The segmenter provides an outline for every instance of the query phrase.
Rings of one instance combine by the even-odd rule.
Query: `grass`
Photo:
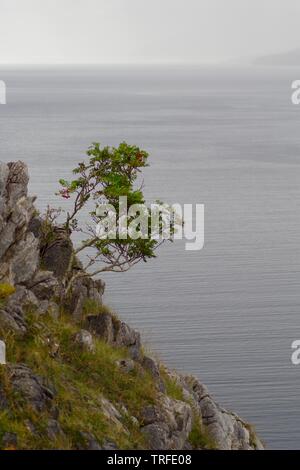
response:
[[[171,377],[163,366],[161,366],[160,369],[160,373],[166,389],[166,394],[170,397],[177,400],[184,401],[183,391],[181,386],[176,382],[176,380]]]
[[[6,432],[16,433],[18,437],[18,449],[75,449],[83,442],[82,433],[91,433],[100,444],[107,440],[113,441],[120,449],[142,449],[147,448],[144,437],[139,428],[130,417],[134,417],[142,423],[142,410],[148,405],[155,405],[157,398],[156,385],[151,375],[137,363],[131,373],[120,371],[117,361],[128,357],[128,351],[124,348],[114,348],[100,339],[95,338],[95,352],[84,352],[74,341],[74,337],[81,327],[67,315],[61,315],[59,321],[43,315],[42,320],[34,314],[27,314],[28,330],[26,336],[21,339],[6,331],[0,331],[0,337],[6,342],[7,358],[10,363],[24,363],[36,374],[47,379],[56,391],[53,405],[59,412],[59,420],[63,433],[53,440],[47,433],[48,420],[52,417],[49,409],[39,414],[13,390],[10,383],[7,366],[0,366],[0,387],[8,398],[8,410],[0,410],[0,450],[3,436]],[[214,449],[215,445],[195,413],[189,441],[193,448]],[[185,401],[182,388],[168,372],[165,367],[161,365],[161,376],[166,388],[167,395],[176,400]],[[112,423],[103,410],[101,402],[104,396],[122,413],[119,422]],[[106,306],[98,307],[97,313],[112,313]],[[34,432],[29,432],[30,428],[34,428]],[[119,322],[116,316],[114,321]]]
[[[194,449],[203,449],[207,450],[216,448],[216,445],[214,441],[209,434],[205,427],[202,423],[200,419],[195,416],[194,416],[192,429],[189,436],[189,442]]]
[[[122,449],[145,448],[143,435],[127,416],[123,415],[121,428],[112,424],[101,410],[101,397],[106,397],[116,405],[122,403],[127,409],[129,414],[139,419],[142,408],[155,402],[156,394],[155,384],[149,374],[136,368],[130,373],[121,372],[115,361],[127,357],[127,350],[112,347],[100,340],[95,340],[96,348],[95,353],[83,352],[74,344],[74,336],[78,329],[67,317],[62,317],[59,321],[48,318],[41,322],[32,314],[28,319],[29,328],[26,337],[20,340],[2,331],[2,336],[7,345],[7,357],[10,363],[25,363],[37,374],[48,379],[56,390],[55,404],[59,410],[59,420],[65,436],[60,436],[53,442],[47,436],[46,429],[49,416],[48,411],[37,415],[34,410],[11,390],[5,366],[1,370],[0,381],[9,399],[9,414],[5,411],[0,412],[0,443],[4,432],[16,432],[19,439],[19,448],[26,449],[72,449],[80,440],[79,431],[92,433],[101,444],[105,438],[114,441]],[[33,434],[28,431],[28,420],[38,431]],[[54,344],[59,344],[58,354],[53,358],[52,350]]]

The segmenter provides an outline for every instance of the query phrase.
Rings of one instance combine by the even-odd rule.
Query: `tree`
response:
[[[101,148],[100,143],[94,143],[87,151],[88,160],[80,163],[72,172],[77,178],[71,181],[60,180],[61,188],[58,194],[63,198],[72,200],[72,208],[68,213],[63,227],[71,234],[76,231],[81,232],[84,238],[79,247],[74,250],[74,257],[86,251],[86,261],[82,271],[72,273],[72,262],[67,270],[68,288],[71,288],[72,284],[76,278],[87,275],[94,276],[106,271],[119,272],[126,271],[139,262],[148,260],[155,257],[157,248],[167,239],[172,240],[175,230],[175,220],[152,210],[146,205],[143,193],[143,184],[137,185],[137,179],[143,168],[147,167],[148,153],[135,146],[131,146],[124,142],[116,148],[107,147]],[[140,216],[134,225],[139,236],[132,232],[128,232],[126,237],[121,229],[123,222],[124,214],[120,205],[120,200],[126,198],[128,207],[143,206]],[[89,222],[82,227],[79,222],[79,214],[92,203],[92,207],[89,211]],[[106,232],[110,231],[108,220],[115,222],[114,236],[99,236],[99,225],[106,228]],[[144,232],[151,232],[154,217],[159,221],[155,236],[148,237]],[[129,212],[128,222],[134,224],[134,216]],[[167,225],[168,237],[160,238]],[[109,208],[100,214],[99,208]]]

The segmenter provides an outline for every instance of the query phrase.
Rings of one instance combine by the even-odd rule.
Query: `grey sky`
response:
[[[295,0],[0,0],[0,63],[70,63],[135,62],[217,62],[239,57],[246,57],[287,50],[300,47],[300,0]]]

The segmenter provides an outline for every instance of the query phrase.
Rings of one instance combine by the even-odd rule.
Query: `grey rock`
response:
[[[39,270],[35,275],[31,282],[28,285],[28,286],[37,298],[41,300],[51,300],[54,296],[58,294],[60,285],[57,279],[51,271],[43,271]]]
[[[193,413],[190,405],[181,401],[172,399],[164,395],[161,395],[159,403],[154,407],[146,407],[142,413],[142,420],[144,425],[141,429],[147,440],[150,449],[157,450],[166,450],[171,449],[178,450],[183,449],[187,441],[192,428]]]
[[[129,373],[133,371],[135,366],[135,364],[133,360],[127,359],[117,360],[116,362],[121,371],[126,372],[124,373]]]
[[[11,276],[14,284],[18,284],[25,283],[31,280],[34,274],[37,269],[39,261],[38,242],[32,233],[27,233],[25,237],[18,243],[15,249],[15,253],[13,258],[11,262]]]
[[[194,405],[197,409],[208,432],[217,449],[222,450],[248,450],[255,449],[262,450],[263,446],[256,434],[247,423],[235,414],[221,407],[211,396],[206,386],[202,384],[199,380],[191,376],[181,377],[182,385],[186,388],[186,392],[193,401]]]
[[[38,258],[39,254],[38,243],[34,236],[28,229],[29,223],[33,216],[35,210],[33,205],[34,199],[27,196],[28,172],[26,165],[21,162],[15,162],[7,165],[1,164],[0,169],[0,185],[1,189],[0,196],[0,282],[10,282],[11,284],[26,283],[34,274],[38,265]]]
[[[73,246],[69,234],[61,227],[53,227],[53,239],[49,245],[42,247],[41,263],[45,270],[53,272],[58,279],[62,279],[67,271],[70,265],[73,254]]]
[[[82,349],[90,352],[94,352],[95,350],[95,346],[94,342],[93,337],[89,331],[85,330],[81,330],[76,334],[75,339],[75,341]]]
[[[13,309],[11,308],[3,310],[5,309],[0,310],[0,326],[5,330],[10,331],[14,333],[19,336],[23,336],[27,333],[27,328],[26,323],[23,317],[23,312],[20,307],[16,307]]]
[[[47,425],[47,430],[46,428],[47,435],[50,440],[54,440],[60,436],[64,436],[64,434],[60,425],[58,421],[54,419],[49,419]]]
[[[40,238],[42,226],[42,218],[38,216],[35,216],[31,218],[31,219],[28,226],[28,230],[34,234],[35,238]]]
[[[142,361],[142,366],[150,372],[153,378],[158,380],[160,378],[160,374],[159,367],[157,363],[153,358],[146,356],[145,355]]]
[[[80,432],[81,441],[80,445],[77,446],[78,450],[102,450],[102,448],[98,442],[93,434],[86,432]]]
[[[43,315],[47,314],[50,315],[53,319],[57,319],[59,317],[59,313],[60,313],[59,307],[55,302],[47,300],[44,300],[39,303],[37,314]]]
[[[95,306],[102,306],[102,297],[104,290],[105,284],[100,280],[94,280],[87,276],[83,276],[85,277],[80,277],[74,282],[71,294],[71,300],[69,308],[75,318],[81,318],[82,316],[86,301],[93,302]]]
[[[130,355],[133,360],[138,361],[142,360],[141,343],[140,334],[135,330],[131,328],[124,322],[116,321],[110,313],[105,313],[97,315],[88,315],[86,320],[87,324],[87,329],[91,331],[96,335],[108,343],[118,347],[123,347],[127,348]]]
[[[111,441],[107,441],[106,439],[102,445],[101,449],[104,450],[118,450],[118,447],[115,442]]]
[[[15,288],[15,292],[11,295],[6,303],[6,308],[11,309],[21,308],[20,307],[20,306],[25,307],[36,309],[38,307],[39,303],[38,299],[36,297],[32,291],[28,289],[23,285],[16,285]]]
[[[157,406],[148,405],[142,410],[141,415],[142,422],[144,426],[157,422],[161,421],[162,417],[160,410]]]
[[[18,364],[16,365],[8,365],[10,379],[13,389],[19,393],[36,411],[41,412],[49,407],[55,395],[55,391],[47,385],[43,379],[35,374],[26,366],[22,364]]]
[[[139,332],[138,332],[130,327],[124,322],[120,322],[115,333],[115,338],[114,342],[116,346],[124,347],[128,348],[131,358],[137,361],[141,360],[142,356],[141,349],[141,341]]]
[[[164,450],[168,449],[168,445],[169,441],[168,437],[169,431],[167,426],[163,422],[158,424],[151,424],[144,426],[141,430],[145,437],[151,450]]]
[[[165,394],[166,394],[166,388],[165,384],[161,378],[157,381],[156,386],[156,388],[160,393]]]
[[[110,344],[112,344],[114,340],[114,329],[112,317],[110,314],[101,314],[99,315],[89,315],[86,320],[87,324],[87,328],[97,336],[105,341]]]
[[[29,175],[27,165],[21,161],[15,162],[8,162],[9,173],[7,179],[7,190],[9,194],[9,197],[12,202],[16,202],[21,198],[27,196],[27,190],[29,179]]]

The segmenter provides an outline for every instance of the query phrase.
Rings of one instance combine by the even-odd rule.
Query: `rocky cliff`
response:
[[[216,403],[205,386],[195,377],[182,375],[170,370],[143,350],[139,333],[122,321],[102,303],[104,282],[87,277],[80,279],[65,299],[62,280],[65,267],[71,260],[73,247],[68,235],[58,227],[45,227],[34,206],[34,198],[27,195],[28,171],[24,162],[0,164],[0,337],[6,344],[7,364],[0,366],[0,449],[123,449],[144,448],[157,449],[263,449],[262,444],[251,426],[235,414],[224,409]],[[75,270],[81,269],[80,263],[73,260]]]

